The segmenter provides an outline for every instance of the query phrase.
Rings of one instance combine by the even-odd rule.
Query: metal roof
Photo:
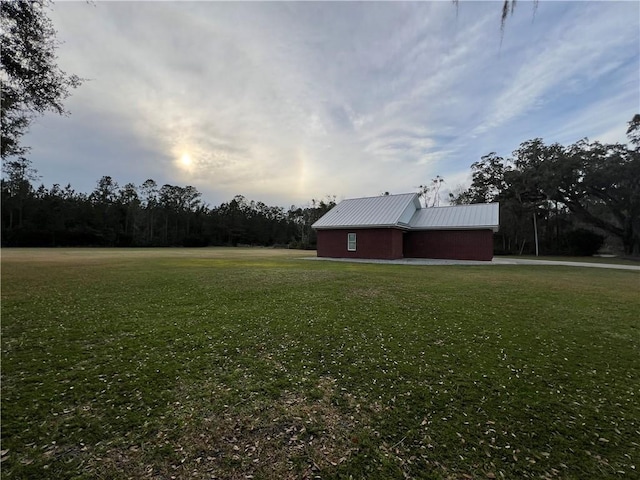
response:
[[[414,230],[445,229],[490,229],[497,232],[499,226],[499,203],[463,205],[443,207],[421,208],[417,194],[413,193],[406,194],[359,198],[343,200],[311,226],[315,229],[322,229],[399,227]]]
[[[410,222],[410,226],[412,230],[444,229],[470,229],[489,228],[496,232],[499,227],[499,203],[489,203],[441,207],[425,208],[420,209],[415,212]]]
[[[356,228],[375,227],[406,227],[412,213],[420,206],[417,194],[413,193],[408,194],[388,195],[343,200],[311,226],[317,229],[358,227]],[[406,218],[405,222],[401,221]],[[406,213],[410,215],[402,215]]]

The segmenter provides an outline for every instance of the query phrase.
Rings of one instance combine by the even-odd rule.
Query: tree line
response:
[[[450,196],[451,203],[457,204],[500,202],[500,228],[496,250],[501,253],[594,254],[606,239],[614,246],[619,245],[627,255],[640,255],[640,115],[636,114],[628,124],[628,144],[606,144],[583,139],[569,146],[556,143],[547,145],[539,138],[523,142],[510,158],[503,158],[492,152],[472,164],[472,185],[467,189]]]
[[[300,207],[292,206],[287,210],[251,200],[239,195],[216,207],[209,207],[202,199],[202,195],[194,186],[158,185],[152,178],[137,186],[130,182],[121,187],[108,175],[99,179],[94,190],[88,194],[76,191],[69,185],[62,187],[56,184],[49,188],[32,186],[38,175],[26,158],[5,161],[1,190],[1,225],[3,246],[119,246],[123,247],[236,245],[279,246],[297,248],[315,248],[316,237],[311,225],[335,205],[335,197],[311,201],[308,205]]]
[[[201,193],[193,186],[158,185],[152,178],[137,186],[130,182],[121,187],[109,175],[99,179],[94,190],[88,194],[77,192],[70,185],[34,188],[38,173],[25,157],[4,160],[1,188],[1,230],[3,246],[140,246],[275,245],[299,248],[315,248],[316,237],[311,225],[335,205],[335,197],[328,197],[301,207],[291,206],[288,210],[247,199],[240,194],[214,208],[203,202]],[[607,241],[612,250],[621,249],[628,255],[640,255],[640,113],[628,123],[629,144],[606,144],[583,139],[569,146],[556,143],[548,145],[538,138],[524,142],[507,159],[490,152],[472,165],[472,182],[469,188],[449,195],[452,204],[500,202],[500,230],[496,235],[496,253],[517,254],[528,253],[592,255]],[[419,193],[437,198],[437,191],[442,179],[437,177],[433,186],[421,186]]]

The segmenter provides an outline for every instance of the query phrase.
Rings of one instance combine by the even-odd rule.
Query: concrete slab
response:
[[[554,265],[596,268],[603,268],[640,271],[640,266],[632,265],[612,264],[589,262],[574,262],[564,261],[542,260],[525,259],[503,258],[498,257],[493,259],[492,264],[501,265]]]
[[[490,261],[474,261],[460,260],[438,259],[422,259],[408,258],[392,260],[370,259],[354,259],[338,258],[316,257],[305,257],[306,260],[330,261],[338,262],[359,263],[391,264],[406,265],[467,265],[480,266],[503,265],[538,265],[565,266],[595,268],[602,268],[640,271],[640,266],[584,262],[553,261],[547,260],[518,259],[497,257]]]

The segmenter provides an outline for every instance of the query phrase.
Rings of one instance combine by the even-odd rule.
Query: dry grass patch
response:
[[[348,289],[347,297],[348,299],[363,300],[367,300],[386,298],[391,297],[388,292],[384,290],[380,287],[352,287]]]
[[[358,450],[358,440],[354,433],[362,423],[362,419],[349,414],[338,404],[354,405],[353,396],[337,391],[335,379],[322,377],[308,394],[286,391],[275,401],[256,395],[232,405],[226,404],[218,405],[215,400],[207,401],[194,395],[174,404],[176,431],[158,431],[147,444],[107,449],[106,454],[95,458],[86,472],[104,479],[119,471],[123,478],[160,478],[193,479],[207,478],[244,479],[249,478],[286,479],[315,478],[346,461]]]

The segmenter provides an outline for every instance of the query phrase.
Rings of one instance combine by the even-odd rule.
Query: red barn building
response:
[[[411,258],[428,258],[490,261],[493,257],[493,233],[499,229],[499,207],[497,203],[426,208],[422,208],[417,194],[407,194],[351,199],[342,201],[311,226],[317,231],[317,253],[318,257],[388,259]]]

